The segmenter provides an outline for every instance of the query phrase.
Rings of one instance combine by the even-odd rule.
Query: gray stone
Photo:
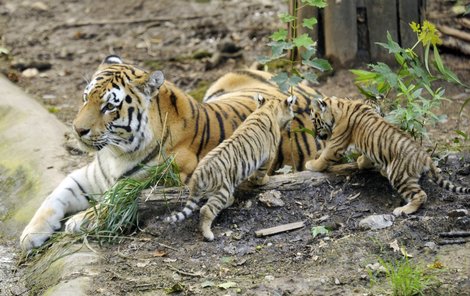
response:
[[[386,228],[392,226],[395,219],[395,216],[391,214],[383,214],[381,215],[371,215],[363,219],[359,222],[359,227],[363,229],[368,229],[373,230]]]
[[[274,190],[271,190],[264,192],[259,195],[258,200],[263,204],[268,207],[281,207],[285,205],[284,201],[282,201],[281,197],[282,195],[280,191]]]

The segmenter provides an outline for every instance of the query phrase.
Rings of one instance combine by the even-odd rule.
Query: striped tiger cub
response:
[[[184,220],[192,214],[198,207],[198,201],[204,197],[208,197],[208,201],[200,210],[200,229],[205,239],[211,241],[215,238],[210,226],[219,213],[233,204],[234,200],[233,194],[237,186],[248,177],[249,181],[257,185],[265,185],[269,179],[267,172],[276,156],[281,137],[281,130],[287,127],[294,115],[292,107],[296,102],[296,96],[291,96],[283,100],[272,99],[266,100],[258,94],[253,97],[257,103],[258,107],[233,134],[229,139],[224,140],[221,144],[211,151],[200,161],[189,182],[190,197],[182,211],[166,218],[165,222],[171,223]]]
[[[444,179],[428,154],[407,134],[395,126],[387,122],[370,106],[359,101],[332,97],[312,101],[313,109],[311,116],[316,130],[317,138],[327,139],[326,146],[317,159],[306,162],[306,169],[314,171],[324,171],[333,162],[338,160],[351,143],[363,154],[356,160],[360,169],[369,168],[376,166],[381,169],[381,174],[388,178],[392,186],[409,202],[405,206],[394,208],[393,215],[410,214],[416,212],[428,197],[418,184],[420,177],[424,174],[441,187],[456,193],[470,193],[470,188],[459,187]]]

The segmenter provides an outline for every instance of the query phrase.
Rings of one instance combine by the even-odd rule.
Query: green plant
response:
[[[87,221],[83,230],[85,235],[96,238],[100,241],[111,242],[128,233],[136,227],[138,223],[138,206],[137,201],[141,191],[151,186],[181,186],[181,182],[179,176],[177,167],[173,157],[168,157],[158,165],[146,167],[147,177],[141,180],[136,180],[129,178],[125,178],[120,180],[110,189],[103,194],[102,202],[93,206],[93,211],[88,212],[86,217]],[[92,224],[91,228],[87,227]]]
[[[320,8],[326,7],[326,0],[290,0],[293,8],[293,15],[288,13],[283,13],[278,16],[281,21],[287,28],[282,28],[272,34],[270,43],[272,54],[269,56],[258,57],[258,61],[265,65],[275,62],[278,64],[285,64],[288,68],[288,72],[282,71],[273,76],[272,80],[277,83],[281,90],[285,92],[292,92],[292,88],[298,84],[304,79],[314,83],[318,83],[318,76],[314,71],[326,72],[332,69],[328,61],[316,57],[316,42],[306,33],[299,35],[298,31],[300,26],[311,29],[316,25],[318,21],[315,17],[304,19],[301,24],[296,16],[298,11],[306,6],[310,6]],[[301,59],[298,59],[299,54]]]
[[[417,42],[410,48],[402,48],[398,43],[394,41],[388,32],[387,37],[387,43],[377,43],[393,54],[398,65],[398,70],[394,70],[388,65],[384,63],[369,64],[371,71],[361,70],[350,70],[355,76],[355,82],[360,91],[367,97],[373,100],[378,100],[383,110],[387,112],[386,120],[398,125],[404,130],[410,133],[415,139],[427,137],[427,125],[446,120],[446,115],[438,115],[434,113],[444,99],[445,88],[435,86],[436,82],[445,80],[466,87],[451,70],[445,67],[436,46],[441,43],[437,30],[434,25],[427,21],[420,25],[412,22],[410,26],[417,36]],[[424,48],[424,57],[420,57],[415,51],[420,43]],[[433,50],[433,62],[431,62],[430,53],[431,46]],[[396,97],[396,99],[386,99],[390,97]]]
[[[387,261],[379,258],[379,263],[383,266],[385,274],[391,289],[392,295],[399,296],[424,295],[425,291],[434,283],[435,279],[430,275],[426,274],[422,268],[412,263],[407,257],[399,260]],[[375,279],[370,283],[372,284]]]

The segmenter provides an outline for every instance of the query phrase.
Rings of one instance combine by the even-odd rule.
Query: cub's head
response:
[[[297,96],[290,96],[284,99],[280,100],[275,99],[267,100],[259,93],[253,97],[256,103],[258,109],[262,108],[270,108],[277,117],[277,119],[281,128],[286,128],[295,115],[293,110],[293,106],[297,103]]]
[[[310,115],[314,125],[315,130],[315,134],[319,139],[323,140],[327,140],[331,136],[335,121],[330,105],[328,104],[329,100],[325,100],[318,98],[312,100],[312,106]]]
[[[86,150],[99,150],[108,146],[127,153],[137,151],[147,144],[153,138],[148,124],[148,114],[147,110],[151,98],[156,95],[164,80],[163,72],[158,71],[150,73],[122,62],[118,56],[113,55],[105,58],[83,92],[83,104],[73,123],[73,131]]]

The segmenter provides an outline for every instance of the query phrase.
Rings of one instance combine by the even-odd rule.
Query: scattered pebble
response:
[[[448,216],[456,218],[457,217],[461,217],[468,216],[468,210],[464,209],[456,209],[448,212]]]
[[[259,194],[259,195],[258,199],[261,203],[270,208],[273,207],[282,207],[286,204],[282,201],[281,197],[282,195],[280,191],[274,190],[270,190]]]
[[[341,283],[339,279],[337,278],[335,278],[334,281],[336,285],[340,285]]]
[[[424,247],[428,248],[433,251],[436,251],[437,249],[437,244],[431,241],[427,242],[424,245]]]
[[[39,1],[32,3],[31,6],[32,9],[40,11],[48,11],[49,9],[49,7],[44,3],[40,1]]]
[[[368,229],[373,230],[386,228],[392,226],[395,219],[395,216],[391,214],[385,214],[381,215],[372,215],[367,217],[363,219],[359,222],[359,227],[363,229]]]
[[[367,264],[366,267],[366,269],[368,269],[372,271],[382,272],[386,272],[386,269],[378,262],[371,264]]]
[[[270,282],[274,280],[276,278],[274,276],[270,275],[266,275],[265,277],[265,281],[266,280]]]
[[[28,78],[34,77],[38,75],[39,73],[38,69],[34,68],[27,68],[29,69],[25,69],[22,73],[22,76]]]

